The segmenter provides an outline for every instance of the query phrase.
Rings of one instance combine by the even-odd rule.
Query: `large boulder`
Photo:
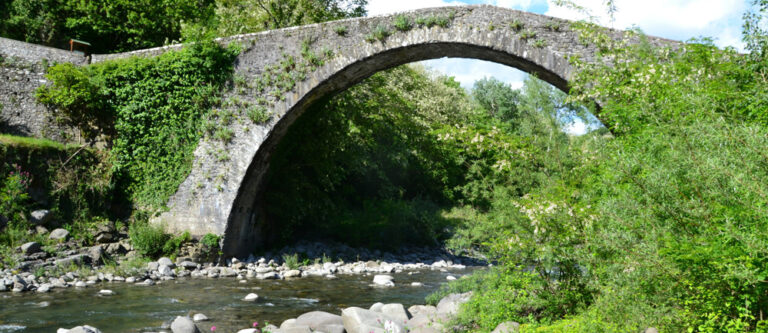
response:
[[[104,258],[104,250],[102,245],[96,245],[88,249],[88,256],[91,258],[91,262],[95,264],[101,264]]]
[[[423,314],[426,315],[433,315],[437,313],[437,310],[435,306],[427,305],[414,305],[408,308],[409,313],[412,317],[415,316]]]
[[[29,242],[22,245],[21,245],[19,249],[22,254],[27,255],[31,255],[42,251],[42,249],[41,244],[40,244],[36,242]]]
[[[303,314],[296,319],[295,324],[298,326],[308,326],[313,331],[319,331],[327,333],[344,333],[344,328],[343,321],[341,316],[321,311],[315,311]]]
[[[398,303],[387,304],[382,306],[381,311],[384,314],[396,319],[398,323],[406,324],[409,318],[403,305]]]
[[[405,333],[406,331],[403,324],[397,322],[397,319],[391,317],[384,314],[356,307],[351,307],[342,310],[342,320],[347,333]]]
[[[170,258],[165,257],[161,257],[157,262],[159,265],[163,265],[167,266],[171,268],[175,268],[176,266]]]
[[[192,319],[188,317],[184,316],[185,317],[179,316],[171,323],[171,329],[172,333],[201,333],[197,327]]]
[[[451,316],[457,314],[461,305],[467,302],[471,298],[472,292],[466,292],[468,293],[456,294],[450,294],[442,299],[440,301],[437,306],[437,313]]]
[[[49,210],[43,210],[45,209],[41,210],[36,210],[30,213],[28,220],[32,225],[42,225],[46,224],[52,219],[52,215]]]
[[[49,234],[49,239],[54,240],[61,241],[65,241],[67,240],[69,236],[69,232],[65,229],[61,228],[58,228],[54,230]]]
[[[160,265],[158,268],[158,273],[162,276],[173,276],[176,274],[175,273],[172,269],[172,268],[166,265]]]

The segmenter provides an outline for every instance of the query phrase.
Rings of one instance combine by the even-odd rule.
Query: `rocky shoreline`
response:
[[[310,333],[315,332],[338,333],[437,333],[452,330],[451,323],[457,314],[461,305],[469,300],[472,294],[471,292],[460,294],[450,294],[440,300],[436,306],[426,305],[415,305],[406,309],[401,303],[392,303],[388,304],[376,303],[366,309],[358,307],[349,307],[342,309],[340,314],[318,311],[307,312],[295,318],[285,320],[279,326],[268,324],[260,327],[258,322],[254,322],[252,327],[240,329],[236,333]],[[198,325],[202,322],[208,322],[209,318],[201,313],[197,313],[192,316],[179,316],[169,322],[167,329],[174,333],[201,333]],[[102,333],[98,328],[85,325],[69,329],[60,328],[56,333]],[[511,321],[499,324],[491,333],[508,333],[517,332],[519,324]],[[211,332],[216,330],[215,321],[206,325],[211,327]]]
[[[153,285],[159,282],[179,278],[235,278],[244,282],[249,279],[269,280],[274,279],[290,279],[306,277],[319,277],[334,278],[338,274],[383,274],[430,269],[463,269],[469,266],[482,266],[486,263],[476,259],[455,256],[444,250],[424,248],[403,248],[399,254],[356,248],[352,248],[342,244],[332,244],[301,242],[294,246],[287,247],[274,252],[269,252],[258,258],[252,255],[245,259],[232,258],[221,264],[198,262],[187,256],[180,256],[174,261],[166,257],[147,263],[145,268],[137,269],[131,274],[125,276],[97,271],[100,266],[94,264],[110,254],[103,251],[103,246],[90,247],[86,253],[65,253],[64,258],[51,258],[44,262],[51,267],[76,263],[82,267],[87,267],[85,271],[71,271],[61,274],[51,274],[56,270],[44,270],[36,275],[29,270],[29,265],[25,264],[16,269],[6,269],[0,272],[0,292],[34,292],[43,293],[58,288],[85,288],[101,282],[121,282],[147,286]],[[381,275],[374,279],[374,284],[389,286],[395,284]],[[20,250],[31,252],[32,257],[36,255],[38,246],[25,244]],[[300,253],[303,258],[301,264],[286,262],[292,255],[297,262]],[[116,244],[125,249],[126,244],[120,243],[112,243],[104,247],[114,248]],[[131,256],[130,250],[123,259]]]

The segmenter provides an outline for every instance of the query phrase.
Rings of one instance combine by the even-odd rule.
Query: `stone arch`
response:
[[[265,124],[244,126],[230,125],[235,135],[229,145],[203,139],[195,152],[195,163],[190,174],[169,202],[169,210],[158,218],[173,231],[187,230],[199,236],[209,232],[223,235],[223,251],[225,256],[245,256],[263,241],[262,229],[264,225],[261,200],[262,180],[269,167],[270,155],[293,122],[313,103],[321,98],[344,90],[379,71],[409,62],[445,57],[473,58],[501,63],[533,74],[566,92],[574,70],[568,60],[571,55],[590,62],[595,59],[595,49],[579,42],[578,34],[569,28],[572,22],[529,13],[489,6],[468,6],[419,10],[395,15],[353,19],[232,37],[225,42],[239,42],[248,47],[236,61],[236,73],[246,80],[258,79],[268,65],[278,63],[286,57],[298,57],[308,49],[334,54],[288,92],[271,100],[270,107],[273,117]],[[439,17],[448,20],[447,26],[415,26],[405,31],[396,31],[392,24],[398,15],[404,15],[414,21],[419,18]],[[369,34],[379,27],[386,27],[393,33],[385,39],[372,41]],[[273,86],[263,91],[248,91],[248,98],[264,98]],[[222,161],[211,154],[215,150],[228,152],[229,160]],[[657,43],[668,43],[659,39],[651,39]],[[611,31],[617,38],[622,33]]]

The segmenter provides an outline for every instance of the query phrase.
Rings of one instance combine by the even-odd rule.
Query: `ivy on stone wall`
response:
[[[37,95],[39,100],[57,110],[57,113],[76,123],[82,121],[79,127],[95,130],[106,138],[110,149],[119,194],[130,200],[140,208],[157,209],[162,207],[188,174],[192,164],[193,153],[201,137],[203,120],[214,105],[220,104],[220,90],[231,77],[234,58],[240,51],[235,47],[225,48],[211,42],[198,42],[179,51],[172,51],[156,57],[122,59],[81,67],[62,64],[51,67],[48,75],[51,85],[41,87]],[[69,83],[74,79],[89,89],[71,89],[77,86]],[[89,122],[96,117],[100,122]]]

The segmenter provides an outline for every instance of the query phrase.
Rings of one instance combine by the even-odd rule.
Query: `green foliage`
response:
[[[167,41],[180,39],[182,23],[190,23],[205,20],[213,14],[213,0],[186,1],[172,0],[164,2],[117,0],[78,1],[74,0],[50,0],[30,1],[13,0],[2,3],[7,6],[0,11],[0,36],[63,48],[70,37],[87,41],[93,44],[89,51],[97,53],[126,51],[163,45]]]
[[[271,114],[265,107],[261,106],[253,106],[247,110],[247,115],[251,121],[255,124],[262,124],[266,122],[271,118]]]
[[[57,118],[62,122],[79,129],[82,136],[89,140],[94,140],[101,134],[111,134],[113,130],[113,121],[115,116],[109,108],[104,104],[105,100],[103,96],[101,77],[87,70],[68,63],[62,63],[48,69],[46,77],[53,84],[49,86],[44,85],[37,88],[36,97],[40,102],[55,109]]]
[[[413,28],[413,24],[411,21],[410,17],[409,17],[405,15],[399,15],[395,17],[394,25],[395,27],[398,31],[405,32],[410,30]]]
[[[201,238],[200,243],[209,248],[214,249],[218,249],[221,238],[220,236],[211,233],[207,233]]]
[[[531,47],[532,46],[536,48],[542,48],[546,46],[547,45],[546,40],[542,39],[538,39],[531,43]]]
[[[98,128],[112,143],[111,156],[116,179],[116,187],[140,207],[155,209],[162,207],[188,173],[191,166],[192,155],[201,135],[201,124],[224,83],[228,80],[232,72],[232,60],[239,50],[222,48],[214,43],[202,41],[179,51],[172,51],[153,58],[133,58],[106,62],[84,67],[62,64],[51,67],[48,77],[54,84],[39,89],[38,97],[59,109],[73,109],[71,120],[81,128]],[[220,129],[217,136],[224,141],[231,139],[232,133]],[[76,88],[85,84],[89,89],[73,90],[73,83]]]
[[[161,226],[152,225],[147,222],[134,222],[129,229],[129,237],[134,248],[141,254],[148,257],[155,258],[159,257],[164,253],[165,245],[171,238],[170,235],[166,234]]]
[[[290,269],[297,269],[300,267],[299,258],[298,254],[294,253],[289,255],[287,253],[282,255],[283,261],[286,266]]]
[[[420,17],[415,20],[415,23],[420,26],[424,26],[430,28],[434,26],[438,26],[444,28],[448,27],[453,19],[452,15],[445,16],[441,15],[430,15],[426,16]]]
[[[513,21],[509,23],[509,27],[513,30],[515,31],[519,31],[523,29],[524,27],[524,23],[519,20],[513,20]]]
[[[520,39],[524,40],[528,40],[533,38],[536,37],[536,32],[532,30],[525,30],[519,33],[521,34],[519,35]]]
[[[364,37],[367,42],[372,43],[376,41],[385,42],[386,38],[390,36],[391,32],[390,32],[388,27],[384,25],[377,25],[371,32]]]
[[[560,31],[561,27],[560,23],[555,21],[550,21],[545,24],[545,27],[550,30],[555,32]]]
[[[167,240],[163,246],[162,251],[164,254],[174,256],[180,250],[182,245],[192,240],[191,239],[189,232],[185,231],[180,235],[174,236]]]
[[[348,27],[343,25],[339,25],[334,27],[334,31],[337,35],[341,36],[345,36],[346,35],[348,31]]]
[[[25,212],[26,203],[29,198],[27,191],[31,181],[29,172],[22,170],[21,166],[15,165],[12,171],[10,171],[0,185],[0,210],[8,221],[11,228],[16,228],[25,224],[23,213]]]

